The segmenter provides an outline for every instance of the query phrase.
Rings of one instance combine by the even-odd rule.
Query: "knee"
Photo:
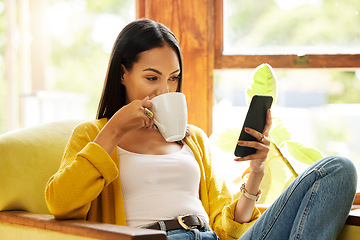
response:
[[[338,176],[340,179],[344,184],[355,192],[356,192],[357,184],[357,171],[352,161],[345,157],[335,156],[331,156],[333,162],[337,172],[339,173]]]
[[[337,156],[335,158],[337,161],[342,171],[346,174],[356,179],[353,180],[357,181],[357,172],[355,167],[352,161],[345,157]]]

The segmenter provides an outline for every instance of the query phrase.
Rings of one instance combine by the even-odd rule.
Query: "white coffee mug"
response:
[[[173,142],[181,140],[185,137],[187,125],[187,108],[186,99],[184,94],[179,92],[172,92],[159,95],[150,100],[152,103],[152,111],[154,115],[154,122],[155,124],[166,141]]]

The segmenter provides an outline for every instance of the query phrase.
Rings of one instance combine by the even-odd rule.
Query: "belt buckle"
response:
[[[185,224],[185,223],[183,219],[185,217],[190,216],[190,214],[188,214],[186,215],[178,216],[177,218],[178,222],[181,226],[182,227],[186,230],[194,229],[198,226],[191,226],[191,227]],[[196,216],[198,219],[201,225],[201,229],[202,228],[204,227],[204,223],[199,216]]]

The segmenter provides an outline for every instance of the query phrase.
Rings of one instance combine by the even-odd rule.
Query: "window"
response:
[[[217,37],[217,57],[216,62],[217,68],[253,68],[265,61],[276,68],[360,68],[360,36],[358,30],[360,26],[360,3],[355,0],[339,1],[331,0],[327,1],[315,0],[287,1],[279,0],[269,1],[263,0],[254,2],[249,0],[237,1],[233,0],[217,0]]]
[[[277,0],[270,1],[262,0],[253,3],[253,1],[247,0],[236,1],[230,0],[224,0],[224,54],[231,54],[235,53],[244,54],[258,54],[262,55],[267,54],[331,54],[346,53],[351,54],[360,53],[360,37],[359,33],[360,5],[359,1],[353,0],[338,1],[332,0],[301,0],[297,1]]]
[[[3,0],[0,0],[0,107],[0,133],[4,132],[6,129],[6,102],[7,104],[6,97],[6,92],[7,88],[5,76],[5,44],[6,40],[5,29],[5,5]]]
[[[360,134],[358,123],[360,119],[360,2],[355,0],[340,1],[308,0],[295,1],[277,0],[272,1],[230,0],[218,0],[216,14],[216,56],[214,78],[214,88],[215,104],[213,110],[213,132],[223,131],[225,127],[241,127],[247,110],[244,91],[252,76],[253,69],[263,63],[268,63],[273,67],[278,78],[279,86],[278,102],[273,112],[285,122],[296,139],[303,143],[316,147],[326,155],[336,154],[345,156],[353,160],[356,166],[360,171],[360,151],[356,144],[356,139]]]
[[[19,127],[24,127],[46,122],[68,119],[86,119],[95,117],[98,103],[103,85],[111,49],[117,35],[126,24],[136,18],[135,0],[109,1],[81,0],[21,1],[8,1],[0,0],[0,105],[1,112],[0,123],[0,133]]]

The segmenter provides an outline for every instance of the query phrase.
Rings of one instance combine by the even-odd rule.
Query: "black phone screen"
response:
[[[247,127],[258,131],[262,133],[264,129],[266,121],[267,110],[271,107],[273,100],[272,96],[266,95],[254,95],[251,101],[244,123],[242,129],[240,133],[239,140],[246,141],[257,141],[257,139],[244,131],[245,127]],[[234,152],[235,156],[240,157],[244,157],[248,155],[254,154],[257,150],[255,148],[240,146],[236,144],[236,147]]]

